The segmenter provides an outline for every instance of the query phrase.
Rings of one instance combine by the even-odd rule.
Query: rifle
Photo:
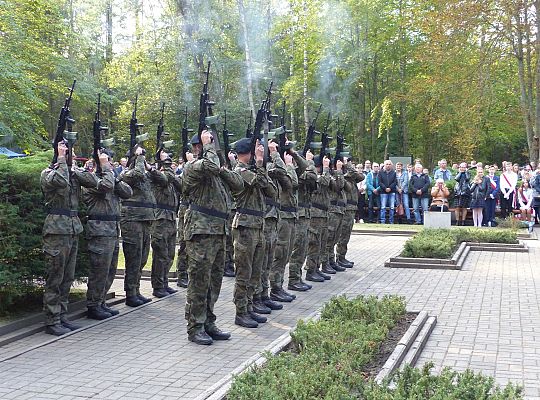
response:
[[[246,134],[245,136],[246,138],[250,138],[253,134],[252,124],[253,120],[253,110],[250,110],[250,114],[248,126],[246,130]]]
[[[315,135],[321,133],[317,131],[316,130],[316,123],[322,108],[322,104],[321,103],[316,113],[315,117],[311,122],[306,135],[306,141],[303,149],[302,154],[305,158],[307,152],[311,147],[312,142],[314,141]]]
[[[167,149],[174,145],[174,140],[163,141],[163,137],[168,137],[170,134],[164,131],[164,113],[165,103],[162,103],[161,110],[161,115],[157,130],[156,143],[156,148],[157,150],[155,156],[155,160],[159,167],[161,164],[161,154],[165,148]]]
[[[266,138],[264,142],[265,150],[263,161],[263,166],[266,166],[268,151],[268,138],[269,128],[271,124],[270,120],[272,116],[269,108],[270,105],[273,82],[272,80],[269,88],[266,92],[266,99],[261,104],[256,116],[253,134],[251,137],[251,153],[250,164],[253,168],[256,164],[255,155],[255,150],[257,141]],[[264,131],[264,135],[260,135],[262,130]]]
[[[216,103],[210,100],[208,90],[210,69],[211,63],[209,60],[205,76],[205,82],[200,96],[199,117],[199,123],[198,132],[199,142],[202,144],[200,139],[201,135],[204,130],[209,130],[213,137],[213,141],[217,152],[220,157],[220,162],[224,163],[223,155],[221,153],[219,139],[216,133],[217,131],[216,126],[219,121],[219,117],[213,114],[212,106]]]
[[[140,143],[148,139],[148,134],[139,134],[139,128],[144,127],[144,124],[138,123],[137,114],[138,94],[135,99],[134,108],[130,122],[130,148],[128,154],[128,166],[131,167],[135,164],[135,147]]]
[[[102,132],[106,132],[110,129],[106,126],[102,126],[100,118],[101,94],[98,94],[97,109],[95,114],[95,118],[93,124],[93,140],[94,138],[93,155],[94,161],[96,164],[95,170],[97,175],[102,176],[102,171],[101,166],[99,158],[99,151],[105,147],[110,146],[114,143],[114,139],[112,138],[106,140],[102,140]]]
[[[343,160],[343,157],[349,157],[350,154],[348,150],[347,152],[346,145],[344,135],[346,129],[347,121],[346,119],[343,128],[343,129],[340,133],[338,129],[337,140],[336,153],[333,162],[334,166],[336,166],[339,159]],[[338,124],[339,126],[339,121]]]
[[[226,161],[226,163],[229,169],[232,169],[232,165],[230,160],[228,157],[228,155],[231,150],[229,139],[229,138],[233,136],[234,135],[230,134],[227,128],[227,114],[225,109],[224,112],[224,124],[222,133],[223,137],[224,147],[224,157]]]
[[[295,142],[286,143],[287,138],[287,134],[292,133],[292,130],[287,129],[285,123],[286,107],[286,103],[284,99],[282,105],[281,126],[279,129],[278,136],[279,154],[284,161],[284,156],[286,152],[294,147]]]
[[[68,150],[67,158],[68,166],[71,167],[72,161],[72,154],[69,143],[72,142],[71,147],[72,147],[76,138],[76,132],[72,132],[72,127],[75,121],[70,114],[70,105],[76,82],[76,80],[74,80],[68,96],[65,100],[65,102],[60,112],[56,133],[53,143],[54,156],[50,166],[52,169],[58,160],[58,144],[63,141],[67,142]],[[69,129],[66,131],[66,126]]]
[[[327,118],[326,123],[321,137],[321,141],[320,158],[322,163],[323,157],[327,156],[330,157],[330,149],[328,148],[329,144],[332,139],[332,138],[328,136],[328,130],[330,123],[331,118],[331,114],[329,112]]]
[[[186,106],[184,114],[184,119],[183,126],[181,134],[182,140],[182,157],[184,161],[184,163],[188,163],[187,156],[188,155],[186,155],[189,150],[189,133],[193,133],[193,129],[189,128],[188,127],[188,110],[187,106]]]

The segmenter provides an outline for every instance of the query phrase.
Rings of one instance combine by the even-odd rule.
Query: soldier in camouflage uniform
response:
[[[338,160],[330,183],[330,199],[328,225],[327,227],[328,233],[325,250],[322,261],[322,272],[328,274],[336,274],[336,271],[342,272],[346,269],[335,264],[335,260],[334,249],[340,234],[346,203],[343,191],[344,183],[343,171],[342,170],[343,164],[341,160]]]
[[[340,236],[337,243],[336,249],[337,259],[336,261],[339,266],[347,268],[353,268],[354,263],[346,259],[347,247],[350,238],[354,223],[355,214],[357,210],[358,198],[358,194],[357,183],[361,182],[364,178],[363,174],[359,173],[351,162],[344,157],[346,172],[344,176],[345,181],[344,192],[345,190],[347,204]]]
[[[314,164],[319,170],[317,181],[317,188],[312,194],[311,201],[311,215],[308,239],[308,249],[306,261],[306,280],[314,282],[323,282],[330,279],[330,276],[321,272],[319,268],[321,264],[328,232],[327,228],[328,224],[328,209],[330,202],[329,188],[331,179],[330,170],[330,161],[326,156],[321,160],[320,156],[314,157]]]
[[[53,335],[60,336],[80,327],[67,320],[65,315],[67,311],[70,289],[73,282],[78,248],[78,237],[83,228],[78,216],[78,204],[81,191],[81,186],[101,189],[102,181],[90,172],[74,168],[70,171],[66,162],[67,146],[61,141],[58,145],[58,155],[57,164],[42,171],[40,178],[40,182],[48,213],[44,223],[43,232],[43,250],[47,259],[48,267],[43,301],[46,320],[46,332]]]
[[[182,191],[181,178],[175,174],[172,168],[172,161],[166,152],[160,151],[161,163],[161,170],[156,169],[152,169],[149,174],[156,203],[156,218],[152,224],[151,235],[152,259],[151,282],[154,296],[161,298],[177,292],[169,286],[168,281],[169,272],[173,262],[176,248],[176,235],[177,231],[176,214],[179,201],[179,195]]]
[[[234,261],[237,271],[233,298],[236,308],[235,324],[247,328],[257,328],[259,323],[267,322],[267,318],[255,312],[253,304],[253,297],[257,287],[260,284],[265,242],[263,237],[265,202],[263,191],[268,189],[269,183],[267,172],[263,165],[264,149],[262,145],[257,144],[255,152],[255,166],[250,166],[251,154],[251,138],[242,138],[236,144],[236,151],[238,155],[238,161],[235,170],[243,179],[243,190],[234,192],[237,206],[232,228],[234,251]],[[277,145],[270,143],[268,148],[273,156],[277,153]]]
[[[137,307],[152,300],[140,295],[140,281],[143,269],[147,262],[150,246],[150,233],[151,225],[155,218],[155,200],[152,190],[148,173],[151,168],[147,163],[141,147],[137,147],[135,151],[135,165],[120,174],[119,178],[131,186],[134,195],[128,200],[122,201],[121,220],[122,247],[125,259],[125,272],[124,287],[126,294],[126,306]]]
[[[289,260],[294,238],[296,221],[298,217],[298,200],[296,196],[296,192],[298,185],[298,175],[303,173],[309,164],[292,149],[285,156],[286,171],[291,180],[291,185],[282,185],[280,195],[280,221],[278,225],[278,237],[270,276],[271,288],[271,296],[272,300],[279,301],[286,299],[294,300],[296,296],[285,291],[283,287],[285,268]],[[293,163],[296,162],[297,168]]]
[[[177,285],[184,288],[187,288],[188,284],[187,261],[186,244],[184,237],[184,216],[189,204],[184,199],[183,194],[180,200],[178,214],[178,224],[177,228],[178,236],[178,244],[179,246],[177,254],[177,268],[178,280]]]
[[[87,317],[91,319],[102,320],[118,314],[119,312],[108,307],[105,302],[105,297],[113,282],[116,274],[119,250],[120,218],[120,198],[127,199],[131,197],[133,193],[131,187],[124,182],[119,181],[115,178],[110,158],[104,151],[99,157],[102,171],[100,187],[94,188],[83,188],[83,200],[87,207],[88,213],[88,221],[86,225],[86,234],[88,245],[90,268],[87,286],[87,306],[88,310]]]
[[[288,290],[305,291],[313,287],[302,280],[302,268],[306,259],[308,243],[308,235],[310,223],[311,201],[311,193],[316,189],[317,179],[317,173],[313,161],[313,154],[308,150],[306,157],[308,165],[305,171],[299,175],[299,184],[297,193],[298,199],[298,214],[299,218],[297,222],[295,235],[289,265],[289,271]]]
[[[188,269],[189,281],[187,290],[185,316],[188,323],[187,328],[189,340],[202,345],[212,344],[213,340],[228,340],[231,334],[222,331],[215,325],[216,317],[213,311],[221,289],[225,257],[225,243],[228,226],[228,209],[227,196],[224,185],[228,185],[234,191],[241,191],[243,186],[242,178],[235,173],[220,166],[220,161],[214,146],[211,133],[203,130],[200,144],[197,134],[191,139],[195,152],[201,153],[197,160],[192,160],[186,164],[183,175],[183,192],[190,204],[184,219],[184,235],[188,260]]]

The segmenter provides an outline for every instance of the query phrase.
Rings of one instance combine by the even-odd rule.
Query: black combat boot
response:
[[[235,324],[246,328],[256,328],[258,327],[258,323],[254,320],[251,317],[248,313],[244,313],[246,314],[236,314],[235,319]]]
[[[262,296],[261,299],[263,304],[265,305],[272,310],[279,310],[283,309],[283,305],[270,299],[270,297],[266,296]]]
[[[126,297],[126,301],[125,302],[127,306],[132,307],[136,307],[140,306],[144,304],[145,303],[141,300],[135,295],[136,296],[130,296]]]
[[[338,272],[342,272],[346,271],[347,268],[344,267],[334,263],[335,264],[331,265],[331,268],[337,271]]]
[[[71,332],[71,330],[65,327],[60,323],[57,323],[53,325],[47,325],[45,328],[45,332],[52,335],[57,336],[61,336],[70,332]]]
[[[212,325],[205,328],[205,332],[214,340],[217,340],[221,341],[230,339],[231,335],[229,332],[221,331],[216,325]]]
[[[224,270],[224,277],[234,277],[236,276],[234,266],[235,265],[231,262],[226,262]]]
[[[262,315],[260,315],[257,313],[253,311],[248,311],[248,313],[252,320],[256,321],[258,323],[265,323],[267,322],[267,318]]]
[[[322,265],[321,271],[326,274],[336,274],[336,270],[333,269],[328,262]]]
[[[87,318],[95,320],[103,320],[112,317],[112,314],[105,311],[102,307],[98,306],[93,306],[95,307],[88,307],[87,316]]]
[[[300,291],[303,292],[309,290],[309,288],[300,282],[296,282],[294,283],[289,283],[287,287],[288,287],[288,290],[296,291]]]
[[[308,290],[312,289],[313,286],[312,285],[305,282],[304,282],[301,278],[300,283],[306,287],[307,287],[307,291]]]
[[[143,303],[144,304],[148,303],[152,301],[152,299],[148,298],[147,298],[141,294],[137,294],[137,296]]]
[[[282,295],[291,297],[294,301],[296,299],[296,295],[287,292],[281,287],[279,290],[279,291]]]
[[[323,282],[326,280],[321,276],[319,275],[315,272],[309,272],[309,270],[306,274],[306,279],[307,281],[316,282]]]
[[[121,314],[120,313],[120,311],[119,311],[107,306],[106,303],[102,303],[100,306],[104,311],[109,313],[113,316]]]
[[[254,297],[252,307],[254,312],[258,314],[270,314],[272,310],[272,309],[266,306],[262,301],[260,297]]]
[[[315,273],[319,276],[323,278],[325,280],[330,280],[331,278],[331,276],[326,274],[319,270],[316,270]]]
[[[271,290],[270,295],[270,299],[277,302],[291,302],[294,300],[290,297],[286,296],[284,296],[278,291]]]
[[[188,340],[200,345],[210,345],[213,343],[213,339],[203,330],[201,331],[197,331],[196,333],[192,334],[188,334]]]
[[[169,294],[164,288],[160,288],[158,289],[154,289],[153,292],[153,296],[157,297],[158,298],[162,298],[168,296]]]
[[[344,258],[339,258],[337,262],[337,266],[338,265],[344,268],[353,268],[353,263],[349,261]]]
[[[188,278],[187,274],[181,274],[178,280],[177,285],[178,286],[183,288],[187,288],[188,286]]]
[[[75,324],[68,319],[64,316],[62,316],[60,317],[61,325],[63,326],[71,331],[74,331],[81,328],[83,327],[80,325]]]
[[[169,294],[173,294],[178,292],[178,290],[176,290],[168,286],[166,287],[165,288],[165,289]]]

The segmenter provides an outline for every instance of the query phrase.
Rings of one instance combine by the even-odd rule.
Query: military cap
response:
[[[198,134],[195,134],[191,139],[190,143],[193,145],[200,144],[200,139]]]
[[[235,145],[235,149],[238,154],[246,154],[251,152],[251,139],[249,138],[243,138],[239,140],[238,140]]]
[[[316,167],[320,167],[322,164],[321,156],[319,155],[315,155],[317,156],[314,156],[313,160]]]

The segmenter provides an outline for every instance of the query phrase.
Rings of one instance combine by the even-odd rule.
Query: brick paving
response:
[[[232,332],[233,338],[227,342],[218,342],[209,347],[199,347],[187,341],[183,316],[184,291],[149,306],[26,353],[11,360],[0,363],[0,399],[59,399],[63,398],[134,399],[195,398],[293,327],[298,319],[309,315],[334,294],[345,292],[351,297],[360,294],[397,294],[406,297],[409,310],[420,311],[425,310],[438,317],[438,322],[418,363],[434,361],[436,372],[445,366],[461,370],[469,368],[494,376],[498,383],[504,384],[510,381],[524,385],[527,399],[540,399],[540,300],[536,288],[540,283],[540,241],[528,241],[529,253],[472,252],[461,271],[391,269],[382,267],[386,259],[399,253],[406,238],[354,235],[351,241],[350,258],[356,262],[355,268],[338,275],[329,282],[318,284],[309,292],[299,294],[297,300],[283,310],[273,313],[269,322],[254,331],[233,325],[234,307],[231,300],[233,280],[225,278],[221,298],[216,307],[220,326]],[[17,343],[18,348],[41,343],[49,338],[45,334],[38,334]],[[5,356],[4,352],[16,350],[3,347],[0,351],[0,358]]]
[[[0,399],[59,399],[63,398],[122,399],[194,399],[247,360],[256,355],[266,346],[294,327],[298,319],[308,317],[333,295],[341,292],[353,283],[384,263],[387,257],[399,253],[405,238],[391,238],[354,236],[349,254],[356,263],[355,268],[334,276],[330,282],[316,283],[311,291],[298,294],[298,298],[283,310],[273,312],[268,323],[257,329],[251,330],[234,325],[234,306],[231,300],[234,279],[225,278],[220,299],[216,306],[219,326],[233,334],[231,341],[218,342],[208,347],[201,347],[187,341],[184,314],[185,290],[151,305],[28,352],[10,360],[0,363]],[[0,359],[25,347],[34,346],[49,340],[50,336],[41,333],[0,349]],[[113,290],[121,288],[121,282],[116,282]]]

